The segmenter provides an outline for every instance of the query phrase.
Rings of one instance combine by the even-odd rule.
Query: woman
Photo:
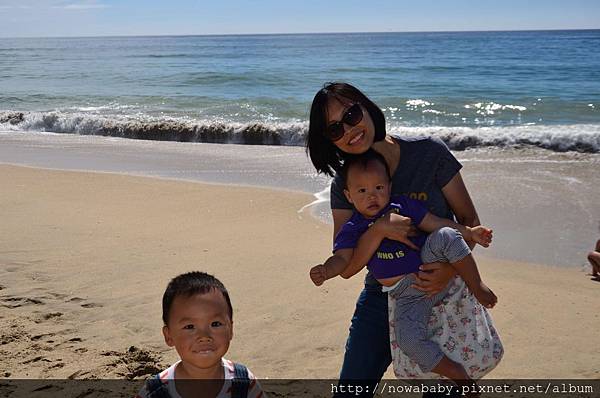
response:
[[[381,109],[355,87],[345,83],[329,83],[315,95],[311,108],[309,127],[306,144],[308,154],[317,171],[334,177],[331,187],[331,204],[335,237],[341,227],[352,216],[352,207],[343,194],[343,183],[336,173],[341,167],[345,154],[360,154],[371,148],[383,155],[392,175],[392,195],[403,194],[423,201],[430,211],[438,216],[450,218],[455,217],[460,224],[471,226],[480,225],[479,218],[460,174],[461,166],[442,141],[431,138],[408,139],[393,137],[386,134],[385,118]],[[390,348],[387,296],[372,276],[368,274],[365,280],[365,286],[359,297],[352,320],[340,377],[341,384],[348,380],[368,380],[371,385],[380,380],[392,360]],[[408,218],[395,214],[381,218],[360,238],[381,240],[385,238],[406,242],[408,236],[415,232]],[[423,264],[418,277],[418,288],[431,294],[441,291],[456,276],[448,263]],[[460,279],[456,279],[457,287],[450,293],[455,300],[466,295],[464,285]],[[399,377],[417,376],[409,368],[394,369]],[[395,368],[409,363],[401,358],[395,364]],[[475,305],[471,299],[467,304],[472,306],[466,310],[474,311]],[[441,319],[439,327],[445,331],[448,327]],[[502,355],[500,345],[498,357]]]

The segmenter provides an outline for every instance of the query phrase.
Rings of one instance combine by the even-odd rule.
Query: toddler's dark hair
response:
[[[391,180],[391,174],[387,163],[383,155],[372,149],[370,149],[365,152],[361,154],[355,155],[348,155],[344,161],[343,165],[340,171],[344,184],[344,188],[347,189],[347,178],[349,169],[353,166],[361,166],[364,171],[367,167],[373,161],[381,163],[384,166],[388,179]]]
[[[209,293],[212,289],[222,293],[226,301],[230,319],[233,320],[233,311],[229,295],[224,285],[216,278],[212,275],[198,271],[194,271],[179,275],[172,279],[167,286],[162,298],[162,318],[165,325],[167,325],[172,304],[175,298],[179,296],[189,297],[196,294],[204,294]]]

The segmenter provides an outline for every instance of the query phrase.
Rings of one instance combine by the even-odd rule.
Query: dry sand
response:
[[[310,195],[262,189],[212,185],[109,174],[56,171],[0,165],[0,377],[21,378],[123,378],[145,376],[173,362],[177,355],[162,343],[160,299],[165,285],[174,275],[191,270],[203,270],[217,275],[230,290],[234,307],[234,340],[227,357],[247,364],[259,378],[334,378],[339,372],[347,330],[362,278],[332,281],[320,289],[312,286],[307,273],[310,266],[324,260],[330,251],[331,228],[296,210],[313,199]],[[490,378],[600,378],[600,361],[598,297],[599,284],[579,270],[503,261],[482,257],[482,249],[476,254],[484,277],[499,297],[499,303],[492,313],[505,347],[505,358]]]

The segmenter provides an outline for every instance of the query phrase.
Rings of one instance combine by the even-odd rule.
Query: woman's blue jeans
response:
[[[383,293],[380,286],[367,286],[362,291],[357,301],[346,344],[344,359],[340,375],[339,386],[354,386],[361,385],[364,396],[372,396],[376,385],[382,377],[391,362],[388,315],[388,300],[387,293]],[[355,393],[349,393],[347,387],[343,389],[346,394],[342,393],[340,388],[335,396],[356,396]]]

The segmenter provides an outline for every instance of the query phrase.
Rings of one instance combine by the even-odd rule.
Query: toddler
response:
[[[166,344],[175,348],[180,358],[176,363],[146,382],[137,398],[147,398],[214,397],[221,398],[240,397],[257,398],[263,395],[261,388],[254,376],[245,366],[223,358],[227,352],[233,335],[232,306],[227,290],[221,282],[213,276],[202,272],[189,272],[178,276],[171,280],[164,293],[162,303],[164,325],[162,330]]]

